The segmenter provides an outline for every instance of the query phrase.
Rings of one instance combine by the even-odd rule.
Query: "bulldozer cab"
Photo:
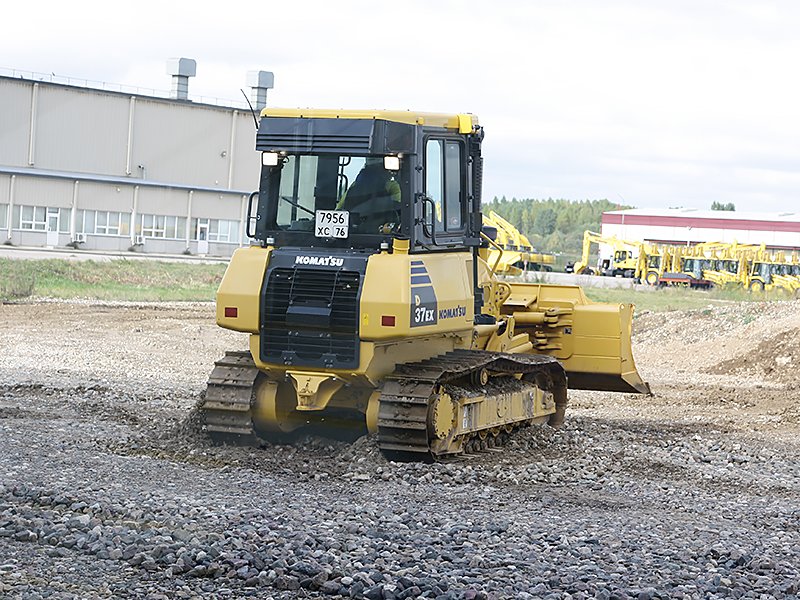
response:
[[[265,243],[269,240],[280,246],[362,249],[375,251],[397,238],[409,239],[411,252],[466,249],[478,246],[480,232],[479,205],[481,129],[471,115],[448,115],[374,112],[367,115],[346,114],[346,118],[334,118],[326,111],[291,111],[267,109],[263,112],[257,136],[257,148],[262,154],[262,169],[255,217],[250,213],[249,236]]]

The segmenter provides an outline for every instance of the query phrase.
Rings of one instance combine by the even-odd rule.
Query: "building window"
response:
[[[58,231],[61,233],[69,233],[70,229],[70,223],[71,209],[65,208],[58,208],[59,217],[58,226]]]
[[[8,205],[0,203],[0,229],[5,229],[8,225]]]
[[[70,209],[49,207],[46,209],[47,219],[47,231],[56,231],[62,233],[69,233],[69,225]]]
[[[218,242],[233,243],[239,243],[239,221],[231,220],[200,218],[196,218],[192,220],[191,232],[193,240]]]
[[[148,238],[185,239],[186,235],[186,217],[181,217],[160,215],[142,214],[137,223],[137,233]]]
[[[76,232],[81,233],[100,235],[121,236],[128,236],[130,233],[130,214],[111,211],[79,210],[76,213]]]
[[[20,206],[19,219],[17,225],[19,229],[45,231],[46,229],[46,208],[24,205]]]
[[[66,208],[48,207],[25,205],[14,206],[12,218],[12,227],[16,229],[39,231],[51,231],[63,233],[69,233],[70,209]],[[0,219],[0,222],[5,222],[7,210],[3,204],[3,215]]]
[[[167,216],[165,220],[165,237],[175,239],[185,239],[186,235],[186,217]]]

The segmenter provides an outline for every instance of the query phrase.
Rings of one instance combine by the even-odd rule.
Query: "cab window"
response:
[[[439,139],[427,139],[425,151],[425,193],[433,202],[435,209],[433,219],[436,233],[455,232],[463,232],[462,173],[463,160],[462,155],[463,149],[461,143],[453,140]]]

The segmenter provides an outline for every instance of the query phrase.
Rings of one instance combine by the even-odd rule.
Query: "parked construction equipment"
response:
[[[640,278],[646,263],[646,256],[642,242],[632,242],[586,230],[583,239],[581,260],[567,265],[567,272],[572,272],[576,274],[593,274],[631,278]],[[599,258],[595,268],[590,265],[591,250],[594,245],[598,245]],[[606,255],[601,251],[601,247],[610,247],[611,255]]]
[[[495,240],[497,246],[492,246],[489,251],[489,263],[498,275],[508,275],[519,276],[528,271],[552,271],[552,266],[556,260],[553,254],[539,252],[534,248],[529,239],[510,223],[492,210],[488,215],[483,215],[484,226],[496,228],[497,236]]]

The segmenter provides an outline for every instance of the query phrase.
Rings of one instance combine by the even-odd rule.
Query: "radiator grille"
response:
[[[359,357],[358,316],[358,302],[361,276],[358,272],[330,269],[290,268],[275,268],[270,271],[264,296],[261,329],[261,355],[264,362],[298,366],[319,366],[341,368],[353,368],[357,366]]]

